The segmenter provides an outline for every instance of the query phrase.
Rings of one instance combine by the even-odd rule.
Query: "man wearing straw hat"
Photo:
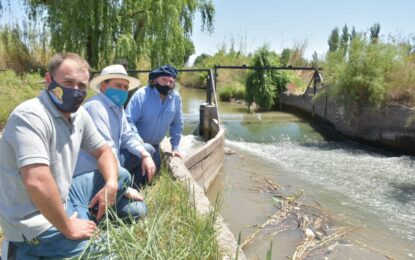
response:
[[[108,66],[102,70],[101,74],[92,79],[89,86],[98,93],[83,105],[90,115],[100,133],[107,142],[118,159],[120,166],[124,165],[123,157],[120,156],[120,148],[123,147],[129,151],[140,166],[138,171],[132,172],[134,184],[138,187],[144,177],[147,176],[149,182],[155,173],[156,167],[151,156],[154,154],[154,148],[150,145],[144,144],[139,135],[134,133],[131,129],[126,118],[123,107],[128,95],[128,90],[134,89],[140,85],[140,81],[134,77],[130,77],[122,65],[117,64]],[[85,152],[81,152],[77,162],[76,173],[88,172],[96,168],[96,164],[95,159]],[[145,208],[143,208],[143,215],[145,215]]]

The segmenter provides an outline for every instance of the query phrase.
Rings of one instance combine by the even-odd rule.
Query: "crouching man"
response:
[[[96,231],[97,227],[91,215],[91,208],[96,207],[96,220],[101,219],[107,207],[116,204],[116,209],[124,214],[135,211],[135,202],[130,202],[124,194],[131,181],[129,174],[118,174],[118,163],[112,151],[97,131],[88,113],[80,106],[85,97],[90,75],[90,68],[87,62],[75,53],[60,53],[52,58],[48,71],[45,75],[46,89],[37,97],[22,103],[11,113],[0,142],[0,224],[7,239],[15,246],[17,259],[39,259],[43,257],[60,258],[77,256],[83,251],[89,240]],[[76,162],[80,148],[91,153],[96,159],[100,174],[90,173],[73,177]]]

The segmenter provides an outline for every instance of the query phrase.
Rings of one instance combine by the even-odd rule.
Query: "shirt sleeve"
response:
[[[174,151],[178,151],[179,149],[179,145],[183,128],[183,120],[182,103],[181,98],[178,94],[177,97],[176,106],[176,110],[174,118],[170,126],[170,134],[171,138],[170,141],[172,146],[172,150]]]
[[[82,108],[82,114],[84,122],[84,128],[82,141],[81,146],[82,149],[90,153],[98,149],[104,145],[105,145],[106,141],[104,139],[100,134],[94,124],[94,123],[88,113],[81,106],[80,111]]]
[[[139,120],[141,112],[142,112],[142,101],[140,88],[132,97],[129,102],[126,108],[125,113],[128,122],[132,131],[138,135],[138,130],[136,126]]]
[[[138,156],[140,156],[141,153],[144,149],[143,145],[142,147],[143,141],[139,135],[133,132],[128,122],[124,112],[122,115],[122,125],[121,142],[124,148],[125,148],[132,153]]]
[[[24,111],[24,114],[13,114],[8,120],[8,128],[13,129],[13,131],[6,131],[3,136],[12,147],[15,153],[18,168],[21,168],[28,165],[37,163],[42,164],[49,165],[50,161],[50,155],[49,146],[51,135],[51,125],[46,122],[36,111]]]
[[[92,120],[97,130],[102,137],[103,137],[114,153],[116,156],[117,152],[117,149],[114,142],[112,137],[110,124],[108,114],[104,106],[99,102],[91,101],[93,102],[86,103],[85,108]]]

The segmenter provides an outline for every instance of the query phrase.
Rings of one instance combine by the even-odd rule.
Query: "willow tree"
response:
[[[58,1],[44,0],[21,0],[27,9],[30,21],[50,32],[51,38],[51,47],[58,51],[71,51],[80,53],[87,59],[94,68],[100,68],[108,64],[115,58],[121,58],[128,59],[133,68],[140,59],[149,59],[152,67],[165,63],[170,63],[181,67],[195,50],[190,38],[192,31],[194,16],[197,11],[201,11],[202,23],[202,30],[213,31],[214,6],[211,0],[103,0],[96,1],[92,0],[62,0]]]
[[[255,52],[251,66],[259,68],[249,73],[246,80],[246,89],[245,100],[249,108],[254,101],[261,110],[267,111],[272,108],[276,108],[279,102],[278,95],[285,86],[287,82],[287,77],[285,73],[281,71],[266,69],[268,67],[276,67],[280,65],[280,60],[278,55],[274,52],[269,50],[266,45]]]

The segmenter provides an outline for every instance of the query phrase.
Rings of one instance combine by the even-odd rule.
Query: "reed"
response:
[[[205,216],[198,215],[194,203],[189,197],[189,191],[186,185],[172,179],[165,168],[160,175],[156,180],[154,185],[146,187],[142,192],[145,196],[148,209],[148,214],[145,219],[141,220],[136,223],[130,224],[124,222],[109,212],[108,216],[111,221],[102,221],[100,228],[101,232],[99,238],[92,240],[88,248],[80,258],[85,259],[100,259],[104,258],[115,259],[219,259],[220,254],[214,227],[217,214],[213,211]],[[91,254],[92,248],[95,252]]]

